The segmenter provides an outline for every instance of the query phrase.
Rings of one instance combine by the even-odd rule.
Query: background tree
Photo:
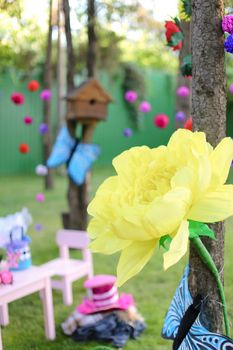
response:
[[[192,46],[193,68],[192,91],[192,111],[194,130],[204,131],[207,136],[207,140],[215,147],[225,135],[226,131],[226,85],[224,59],[224,37],[221,28],[221,22],[224,12],[224,5],[223,0],[193,0],[192,5]],[[190,275],[189,280],[190,290],[193,296],[200,294],[207,297],[207,302],[204,306],[204,319],[205,325],[210,331],[222,332],[222,307],[219,300],[219,296],[215,281],[207,268],[200,260],[192,246],[191,245],[190,258]],[[224,260],[224,227],[222,222],[211,226],[216,233],[217,241],[206,239],[202,239],[205,245],[212,256],[223,280]]]

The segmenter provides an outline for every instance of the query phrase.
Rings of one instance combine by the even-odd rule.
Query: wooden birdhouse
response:
[[[79,86],[69,93],[67,97],[67,116],[66,114],[67,121],[77,121],[84,124],[90,124],[98,121],[105,120],[107,116],[107,105],[113,100],[110,96],[96,79],[92,78],[84,82]]]

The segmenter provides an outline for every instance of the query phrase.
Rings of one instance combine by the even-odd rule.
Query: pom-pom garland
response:
[[[139,106],[139,111],[143,113],[147,113],[151,111],[151,105],[150,103],[146,101],[142,101]]]
[[[40,98],[45,101],[49,101],[50,100],[52,96],[52,92],[48,89],[46,89],[42,91],[40,95]]]
[[[125,128],[123,131],[123,135],[126,137],[131,137],[133,133],[132,129],[130,128]]]
[[[19,148],[19,152],[23,154],[25,154],[29,153],[30,149],[28,145],[29,144],[24,143],[22,144],[20,144]]]
[[[27,88],[28,88],[29,91],[33,92],[37,91],[40,87],[40,84],[35,80],[31,80],[28,84]]]
[[[24,122],[27,126],[28,125],[32,124],[33,120],[33,118],[29,116],[25,116],[24,118]]]
[[[181,86],[177,89],[176,94],[177,92],[177,96],[182,97],[188,97],[190,94],[190,89],[186,86]]]

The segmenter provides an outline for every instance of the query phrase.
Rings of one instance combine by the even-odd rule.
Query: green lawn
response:
[[[40,264],[57,256],[58,252],[55,242],[55,231],[61,227],[60,213],[67,210],[66,194],[67,188],[67,178],[55,177],[55,190],[46,192],[46,200],[43,204],[36,202],[34,198],[37,192],[43,191],[42,179],[35,176],[0,177],[0,215],[3,216],[19,210],[23,207],[27,207],[33,216],[34,222],[43,224],[44,230],[40,232],[34,231],[33,224],[30,228],[29,233],[32,238],[32,256],[34,264]],[[146,320],[148,327],[142,337],[137,341],[130,341],[124,349],[128,350],[164,350],[171,349],[171,343],[162,339],[160,335],[164,317],[182,274],[187,258],[165,273],[162,268],[162,252],[157,252],[142,273],[123,286],[122,290],[133,293],[137,302],[138,308]],[[72,307],[67,307],[62,304],[61,293],[53,292],[54,300],[57,339],[51,343],[45,339],[44,334],[41,303],[37,293],[12,303],[9,307],[10,317],[10,324],[2,330],[4,350],[90,350],[97,344],[91,343],[76,343],[61,333],[60,324],[81,300],[84,295],[84,290],[82,286],[83,281],[78,281],[73,288],[75,302]],[[233,279],[231,258],[232,254],[232,248],[233,220],[228,220],[226,227],[226,251],[225,278],[226,294],[229,306],[230,319],[233,320],[233,304],[232,293]],[[94,255],[94,273],[109,273],[114,274],[117,260],[117,256],[110,256]],[[92,194],[104,178],[112,174],[112,170],[108,168],[94,170],[92,182]]]

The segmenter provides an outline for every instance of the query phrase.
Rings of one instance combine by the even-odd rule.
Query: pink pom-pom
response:
[[[22,105],[24,102],[24,95],[20,93],[16,92],[14,92],[14,94],[13,92],[11,96],[11,100],[14,104],[18,105]]]
[[[226,32],[230,34],[233,34],[233,15],[228,15],[224,16],[224,17],[222,21],[222,29],[225,33]]]
[[[169,123],[169,119],[167,115],[163,114],[159,114],[154,117],[154,122],[155,126],[157,126],[159,128],[166,128]]]
[[[190,89],[186,86],[180,86],[177,90],[176,92],[179,97],[188,97],[190,94]]]
[[[139,106],[139,111],[143,113],[147,113],[151,111],[151,105],[150,103],[146,101],[142,101]]]
[[[130,90],[126,92],[124,98],[125,96],[125,100],[130,103],[132,103],[136,101],[138,97],[137,93],[135,91],[131,90]]]
[[[24,123],[28,125],[31,124],[32,124],[33,120],[33,118],[29,116],[25,116],[27,117],[24,117]]]
[[[44,202],[45,200],[45,195],[42,193],[37,193],[36,196],[36,201],[40,202]]]
[[[40,98],[43,100],[48,101],[50,100],[52,96],[52,92],[48,89],[46,89],[42,91],[40,95]]]

